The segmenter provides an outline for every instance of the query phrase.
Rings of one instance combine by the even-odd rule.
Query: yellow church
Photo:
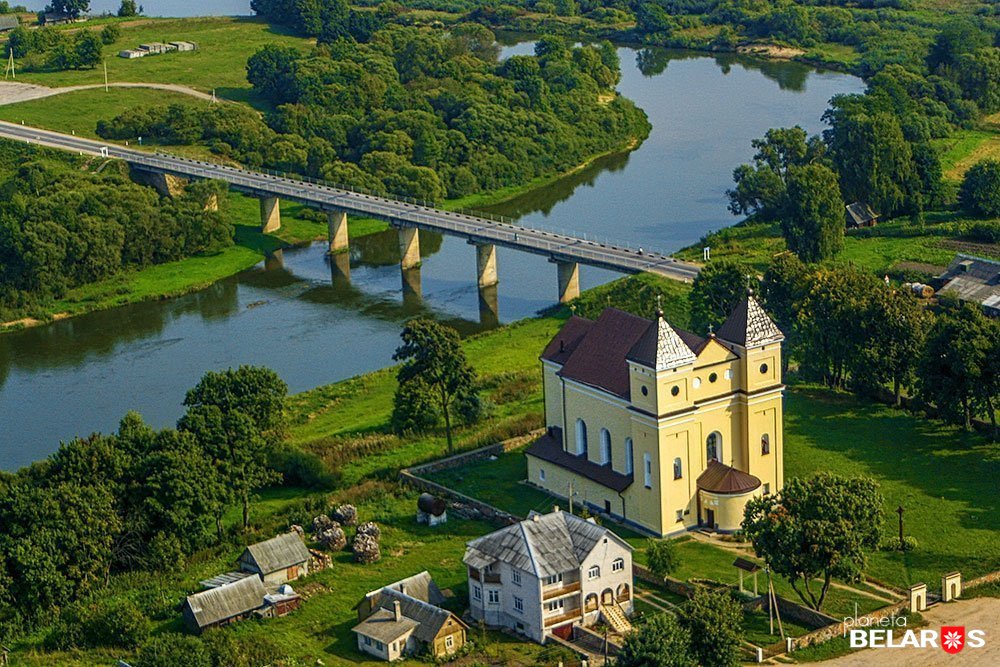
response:
[[[782,333],[750,292],[716,332],[703,337],[670,325],[658,310],[653,321],[609,307],[595,320],[572,316],[541,354],[547,433],[527,448],[528,482],[554,494],[602,511],[657,537],[671,535],[698,527],[725,532],[739,529],[746,502],[752,497],[779,491],[783,482],[783,419],[781,363]]]

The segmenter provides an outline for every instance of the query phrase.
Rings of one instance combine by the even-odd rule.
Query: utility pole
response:
[[[905,551],[904,534],[904,526],[903,519],[904,509],[900,504],[895,511],[899,517],[898,525],[899,539],[899,547],[900,551]]]
[[[107,70],[106,59],[103,63],[104,74],[105,92],[109,92],[108,74]]]
[[[16,79],[15,64],[12,47],[9,50],[9,58],[5,74],[5,81],[8,77],[8,74],[12,79]]]
[[[573,514],[573,484],[571,479],[568,484],[568,490],[569,512],[571,514]]]

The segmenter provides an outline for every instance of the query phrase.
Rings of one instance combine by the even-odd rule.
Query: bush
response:
[[[959,196],[962,207],[969,212],[984,217],[1000,217],[1000,161],[988,159],[976,164],[966,173],[961,186]]]
[[[44,642],[46,648],[60,650],[76,648],[120,647],[125,648],[135,648],[144,642],[150,634],[151,622],[133,602],[125,600],[101,600],[94,603],[86,604],[80,603],[67,606],[59,616],[58,620]]]
[[[661,578],[665,578],[679,567],[679,556],[675,540],[665,539],[660,540],[650,540],[647,555],[648,567],[653,574]]]
[[[965,231],[965,235],[971,239],[983,243],[1000,244],[1000,221],[984,221],[971,224]]]
[[[269,451],[268,464],[271,469],[282,474],[284,486],[298,487],[312,489],[325,489],[332,488],[338,480],[339,474],[329,471],[321,459],[315,454],[284,444]]]
[[[186,667],[213,667],[213,663],[210,653],[202,642],[198,638],[176,633],[163,633],[153,637],[143,645],[138,654],[135,667],[175,667],[180,664]]]
[[[107,25],[102,29],[100,34],[101,42],[106,45],[112,44],[120,38],[121,34],[121,30],[118,24],[111,23]]]

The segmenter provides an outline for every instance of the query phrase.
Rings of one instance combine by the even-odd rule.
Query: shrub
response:
[[[284,486],[314,489],[328,489],[335,485],[339,477],[337,473],[331,472],[320,457],[315,454],[285,444],[271,450],[268,455],[270,468],[282,474]]]
[[[1000,221],[983,221],[972,224],[968,227],[965,233],[967,237],[973,240],[985,243],[1000,244]]]
[[[152,637],[143,645],[138,654],[135,667],[175,667],[180,664],[186,667],[213,667],[211,656],[204,644],[198,638],[176,633],[163,633]]]
[[[651,540],[647,551],[648,567],[653,574],[661,578],[665,578],[676,570],[679,565],[679,556],[675,540],[665,539],[660,540]]]

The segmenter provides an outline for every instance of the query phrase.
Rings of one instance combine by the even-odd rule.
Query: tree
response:
[[[166,632],[154,635],[139,649],[136,667],[174,667],[181,664],[187,667],[212,667],[213,663],[212,657],[204,644],[199,638],[172,632]]]
[[[971,20],[965,17],[949,20],[938,34],[930,49],[927,59],[928,68],[932,71],[955,64],[960,55],[974,52],[980,48],[989,46],[989,36]]]
[[[962,424],[966,430],[971,430],[973,417],[978,404],[992,413],[996,400],[996,377],[990,378],[989,371],[996,368],[996,362],[989,357],[996,350],[997,325],[985,317],[978,305],[965,304],[955,312],[939,315],[931,328],[918,371],[918,393],[922,399],[936,405],[942,417],[952,422]]]
[[[738,667],[741,663],[741,646],[743,639],[743,609],[728,589],[712,590],[699,587],[692,598],[681,610],[681,623],[689,632],[691,639],[691,654],[697,664],[716,667]]]
[[[753,140],[752,145],[756,150],[752,164],[742,165],[733,172],[735,188],[726,192],[730,200],[729,209],[735,215],[755,215],[764,220],[778,219],[785,207],[786,185],[790,168],[814,164],[823,159],[826,149],[819,137],[809,137],[803,128],[797,126],[790,128],[771,128],[763,138]]]
[[[401,400],[406,400],[405,385],[414,382],[424,383],[428,389],[428,397],[443,416],[449,454],[454,449],[451,428],[453,410],[458,403],[478,402],[475,373],[467,360],[456,330],[427,319],[415,319],[408,322],[401,333],[402,342],[392,359],[403,362],[397,373],[398,387],[394,402],[398,406]]]
[[[649,617],[647,621],[626,636],[624,642],[613,663],[618,667],[693,667],[696,663],[691,654],[691,636],[689,630],[680,623],[674,615],[660,612]]]
[[[853,384],[870,389],[874,389],[886,383],[892,383],[896,406],[901,403],[901,390],[904,385],[909,386],[921,357],[931,317],[910,293],[895,290],[879,289],[872,292],[859,316],[866,344],[860,346],[853,371]]]
[[[115,23],[109,23],[100,31],[100,38],[103,45],[111,45],[121,37],[121,30],[119,24]]]
[[[869,552],[878,547],[882,523],[883,499],[874,480],[866,477],[848,478],[822,473],[810,479],[792,478],[780,492],[752,499],[746,505],[742,527],[746,537],[772,570],[787,579],[799,597],[811,608],[821,610],[833,577],[854,581],[864,572]],[[818,592],[812,589],[816,578],[823,578]]]
[[[81,14],[89,11],[90,7],[90,0],[52,0],[51,7],[54,12],[68,14],[75,18]]]
[[[733,310],[747,294],[748,283],[753,280],[749,266],[737,260],[721,259],[708,263],[695,279],[689,297],[692,329],[700,333],[708,332],[709,327],[718,328],[728,317]]]
[[[983,217],[1000,217],[1000,161],[993,159],[986,159],[975,164],[965,174],[960,189],[960,201],[963,208],[970,213]]]
[[[222,477],[243,507],[243,530],[248,529],[250,499],[254,490],[280,480],[280,476],[267,466],[268,452],[280,437],[284,426],[284,402],[287,392],[286,384],[270,369],[242,365],[238,370],[206,373],[198,385],[187,393],[184,404],[188,408],[178,425],[179,429],[193,433],[200,444],[213,459]]]
[[[125,18],[128,17],[134,17],[138,15],[137,3],[133,0],[121,0],[120,6],[117,12],[117,16]]]
[[[648,569],[659,578],[664,579],[675,571],[679,566],[679,554],[674,541],[667,539],[660,539],[656,540],[650,540],[647,552]]]
[[[89,30],[83,30],[75,37],[74,51],[76,59],[76,67],[83,68],[94,68],[101,60],[103,44],[101,36],[94,32]]]
[[[787,372],[788,364],[793,353],[799,345],[800,337],[798,323],[798,315],[808,287],[809,270],[796,255],[790,252],[784,252],[775,256],[765,273],[761,282],[761,295],[764,307],[784,334],[786,339],[786,348],[782,355],[783,372]]]
[[[787,191],[781,225],[783,235],[789,248],[804,262],[817,262],[831,258],[842,249],[845,224],[845,211],[836,174],[826,166],[813,164],[807,166],[790,168],[787,179]]]

